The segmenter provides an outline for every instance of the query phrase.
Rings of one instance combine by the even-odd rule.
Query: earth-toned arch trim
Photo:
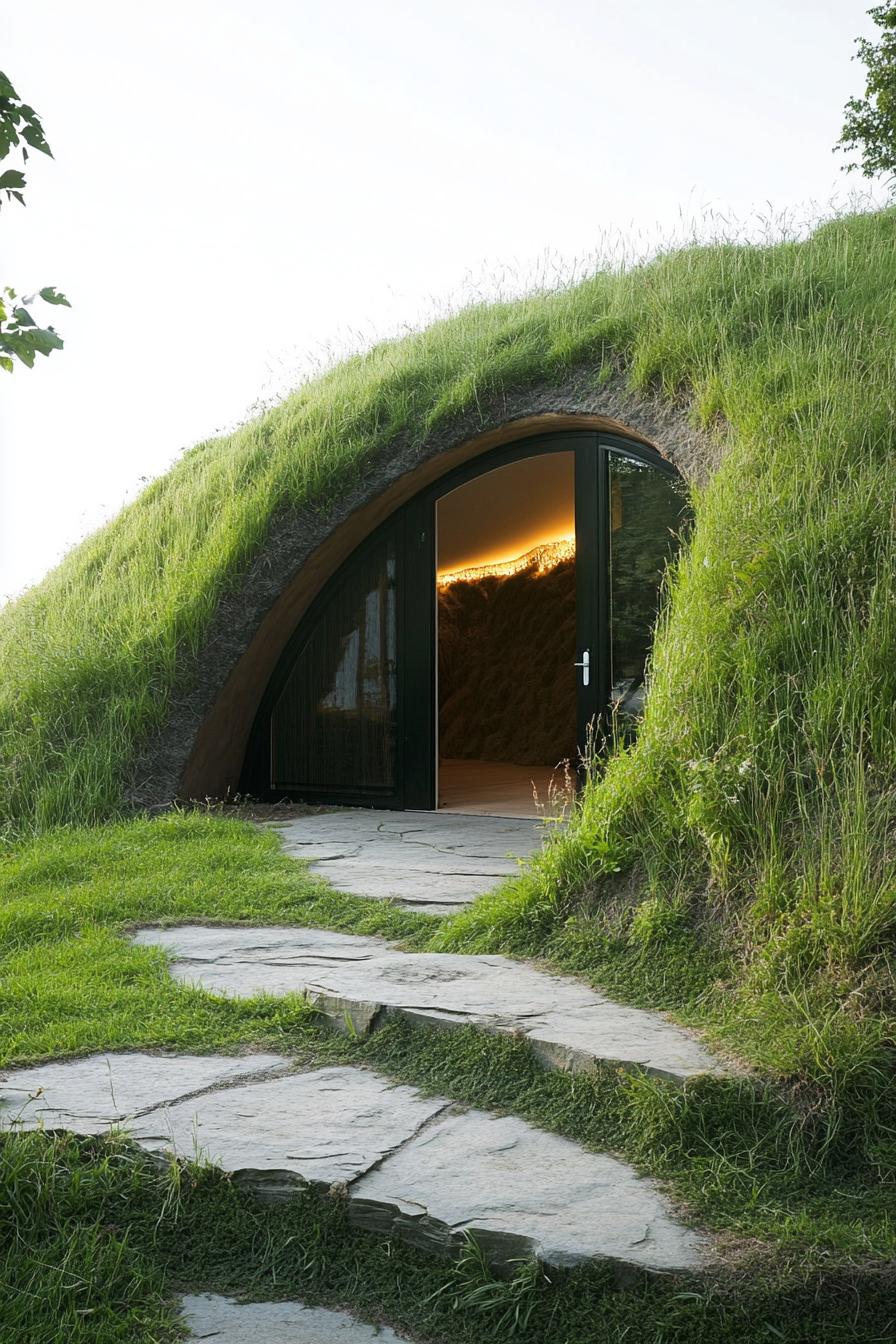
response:
[[[144,747],[126,790],[126,803],[137,809],[160,809],[180,799],[226,798],[237,789],[248,736],[258,705],[282,650],[297,623],[327,579],[376,526],[414,494],[454,468],[491,449],[524,438],[560,431],[603,430],[649,445],[666,457],[691,484],[704,482],[722,455],[723,436],[694,428],[687,403],[630,390],[621,376],[598,385],[591,370],[561,384],[500,393],[440,425],[425,439],[411,442],[397,438],[327,510],[293,509],[274,519],[264,548],[236,588],[222,598],[201,653],[184,666],[166,723]]]

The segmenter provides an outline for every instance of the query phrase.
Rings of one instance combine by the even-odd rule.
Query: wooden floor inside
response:
[[[442,760],[439,765],[438,788],[438,810],[463,814],[476,814],[528,818],[558,815],[568,803],[570,782],[562,768],[523,766],[500,762],[469,760]]]

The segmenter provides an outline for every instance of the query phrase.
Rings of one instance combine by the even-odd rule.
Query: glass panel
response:
[[[677,549],[680,530],[687,516],[687,502],[684,484],[652,466],[619,453],[608,453],[610,512],[610,586],[611,707],[630,722],[642,712],[645,698],[644,676],[658,610],[659,592],[666,565]]]
[[[396,778],[396,640],[396,558],[392,539],[375,546],[337,585],[299,655],[273,711],[271,729],[272,785],[318,791],[337,790],[353,793],[393,791]]]

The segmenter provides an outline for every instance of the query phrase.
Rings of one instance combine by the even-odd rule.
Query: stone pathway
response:
[[[262,1344],[403,1344],[403,1340],[388,1327],[363,1323],[342,1312],[308,1307],[296,1302],[239,1303],[232,1299],[212,1294],[197,1294],[182,1298],[182,1315],[191,1340],[214,1340],[216,1344],[247,1344],[249,1340]]]
[[[303,1068],[282,1054],[260,1053],[231,1057],[120,1051],[15,1070],[0,1081],[0,1130],[45,1128],[94,1135],[122,1128],[149,1154],[211,1161],[262,1200],[287,1200],[309,1187],[345,1198],[349,1225],[382,1236],[397,1236],[427,1251],[452,1254],[473,1233],[493,1267],[504,1268],[529,1256],[564,1269],[601,1261],[626,1280],[633,1271],[661,1274],[699,1270],[707,1264],[708,1248],[698,1234],[680,1223],[657,1185],[622,1162],[510,1117],[467,1108],[354,1066]],[[165,951],[173,978],[228,996],[304,993],[333,1024],[366,1034],[396,1015],[429,1025],[474,1027],[524,1038],[546,1066],[576,1071],[602,1062],[679,1081],[724,1070],[695,1037],[658,1015],[618,1005],[580,982],[501,957],[404,952],[384,939],[301,928],[193,926],[138,929],[133,943]],[[277,824],[286,849],[350,892],[436,913],[452,912],[517,870],[515,858],[535,851],[544,836],[539,824],[515,819],[345,810]],[[184,1299],[184,1319],[194,1338],[237,1344],[251,1336],[291,1344],[398,1343],[398,1336],[337,1313],[290,1303],[248,1304],[203,1293]]]
[[[337,889],[370,898],[395,900],[401,908],[441,915],[453,913],[518,871],[517,859],[527,857],[541,847],[546,832],[539,821],[510,818],[364,809],[347,809],[269,823],[278,831],[287,853],[311,861],[312,869],[329,880]]]
[[[0,1086],[0,1128],[61,1129],[92,1135],[123,1125],[148,1152],[211,1160],[263,1199],[287,1199],[306,1186],[337,1190],[347,1197],[351,1225],[444,1253],[456,1249],[468,1231],[474,1233],[493,1264],[500,1266],[532,1253],[548,1265],[573,1267],[593,1260],[653,1272],[696,1269],[704,1262],[704,1249],[698,1236],[678,1223],[656,1185],[606,1154],[588,1152],[569,1140],[536,1129],[516,1117],[462,1109],[445,1098],[429,1098],[367,1070],[347,1066],[301,1071],[282,1055],[258,1054],[239,1058],[156,1055],[132,1052],[94,1056],[13,1071]]]
[[[703,1073],[722,1072],[721,1066],[694,1036],[657,1014],[619,1005],[577,980],[548,973],[504,957],[402,952],[383,939],[313,929],[185,926],[171,929],[144,928],[135,935],[137,945],[163,948],[173,959],[169,968],[175,978],[219,994],[248,997],[260,994],[304,993],[339,1027],[347,1021],[361,1035],[394,1015],[438,1025],[473,1025],[495,1033],[509,1033],[525,1038],[547,1066],[572,1070],[592,1067],[597,1060],[678,1081]]]

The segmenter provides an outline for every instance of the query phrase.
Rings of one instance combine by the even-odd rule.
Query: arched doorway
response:
[[[472,810],[523,815],[534,808],[532,794],[568,762],[574,772],[594,727],[637,718],[643,698],[643,681],[663,569],[676,543],[686,499],[677,472],[658,454],[640,444],[595,432],[573,432],[531,438],[488,452],[431,484],[383,523],[332,576],[295,630],[266,689],[253,729],[241,787],[257,796],[396,808]]]

